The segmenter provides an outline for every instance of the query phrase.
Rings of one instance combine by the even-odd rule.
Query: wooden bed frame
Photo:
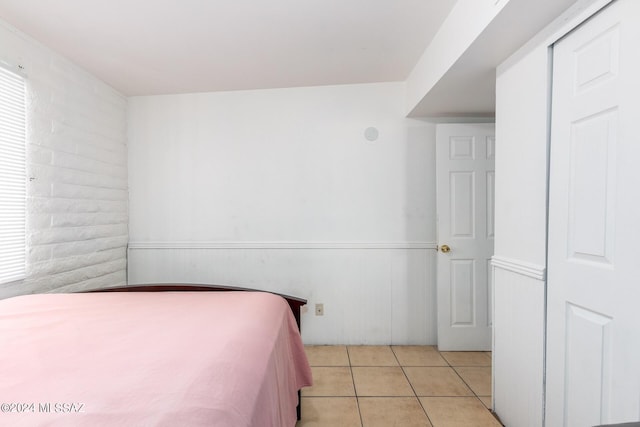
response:
[[[85,291],[89,293],[98,292],[155,292],[178,291],[240,291],[263,292],[268,292],[261,290],[223,285],[195,284],[144,284],[142,285],[137,285],[114,287],[110,287]],[[301,307],[307,303],[307,300],[300,298],[273,292],[269,292],[284,298],[289,305],[295,318],[299,331],[301,325],[300,321]]]
[[[236,291],[268,292],[261,290],[223,285],[195,284],[145,284],[141,285],[137,285],[114,287],[110,287],[85,291],[86,293],[105,292],[155,292],[178,291],[206,291],[213,292]],[[270,293],[283,297],[288,303],[296,321],[299,331],[301,327],[301,307],[307,303],[307,300],[300,298],[273,292],[269,292]],[[301,420],[301,390],[298,390],[298,404],[296,409],[297,415],[297,419]]]

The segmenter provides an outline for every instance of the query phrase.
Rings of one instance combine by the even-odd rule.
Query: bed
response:
[[[168,285],[104,289],[100,292],[69,294],[43,294],[20,296],[0,301],[0,425],[23,426],[244,426],[295,426],[300,389],[311,384],[311,374],[299,333],[299,311],[305,300],[266,293],[225,287]]]

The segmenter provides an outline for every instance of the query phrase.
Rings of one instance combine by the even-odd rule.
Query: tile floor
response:
[[[489,411],[491,403],[491,352],[440,352],[432,346],[305,346],[306,352],[313,372],[314,386],[302,389],[302,419],[297,423],[297,427],[341,427],[390,427],[394,426],[411,427],[415,426],[452,427],[497,427],[502,426]]]

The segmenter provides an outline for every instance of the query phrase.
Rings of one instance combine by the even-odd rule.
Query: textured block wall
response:
[[[126,98],[87,72],[74,65],[63,57],[0,21],[0,60],[23,66],[27,75],[28,98],[27,163],[28,188],[27,247],[27,278],[22,282],[2,286],[0,297],[18,294],[81,289],[126,284],[126,247],[128,239],[128,202],[126,128]]]

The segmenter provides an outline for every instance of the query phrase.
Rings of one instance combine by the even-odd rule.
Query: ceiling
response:
[[[0,0],[0,18],[81,66],[125,95],[144,95],[398,81],[405,80],[454,4],[455,0],[191,0]]]

